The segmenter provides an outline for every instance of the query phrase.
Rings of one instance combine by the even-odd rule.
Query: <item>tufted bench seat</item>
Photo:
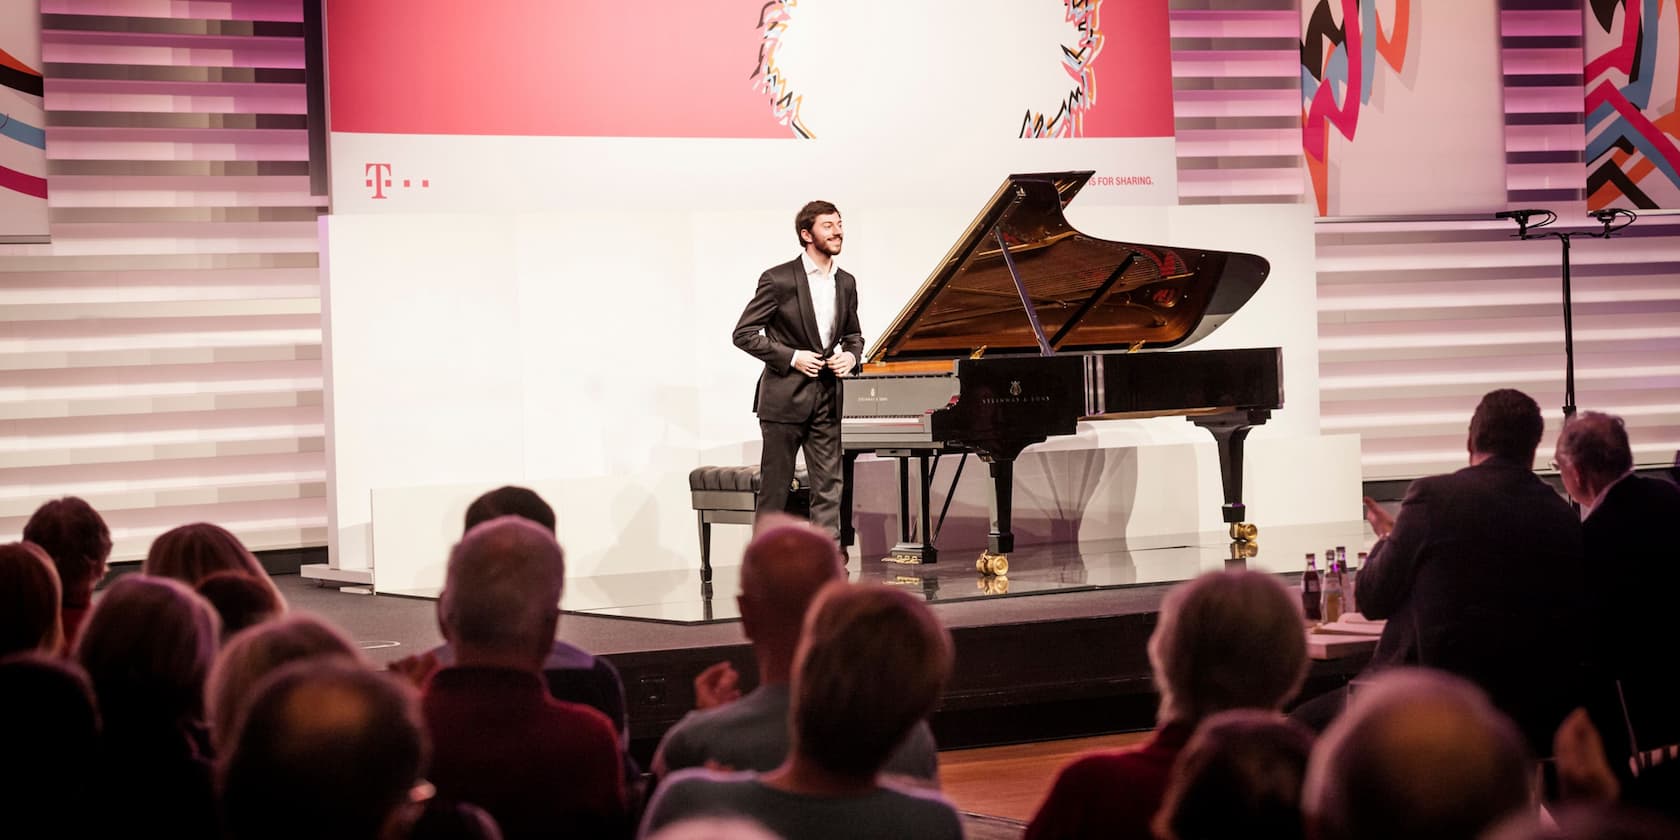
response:
[[[698,515],[702,581],[709,584],[712,576],[710,557],[710,529],[712,524],[752,524],[756,507],[756,499],[761,483],[760,467],[753,466],[702,466],[691,471],[689,478],[693,507]],[[795,473],[786,509],[791,513],[803,515],[809,510],[809,494],[807,474],[802,470]]]

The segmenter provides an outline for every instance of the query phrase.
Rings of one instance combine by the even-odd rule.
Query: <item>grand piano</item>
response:
[[[1154,352],[1192,344],[1218,327],[1254,295],[1269,272],[1269,262],[1256,255],[1104,240],[1075,230],[1062,213],[1093,172],[1070,171],[1009,176],[868,353],[858,375],[842,378],[842,544],[853,543],[852,493],[856,457],[865,452],[898,459],[899,541],[886,559],[909,563],[935,563],[938,522],[932,514],[929,491],[940,453],[959,453],[972,453],[988,464],[992,482],[988,544],[975,565],[985,575],[1006,574],[1014,540],[1011,522],[1014,460],[1025,448],[1053,436],[1074,434],[1079,420],[1180,415],[1211,432],[1217,444],[1224,497],[1222,512],[1237,554],[1257,538],[1241,500],[1243,443],[1250,429],[1283,405],[1280,348]],[[911,462],[919,466],[916,512],[911,514]]]

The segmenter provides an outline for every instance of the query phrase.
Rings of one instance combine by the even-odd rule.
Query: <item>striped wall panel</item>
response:
[[[1294,0],[1172,0],[1170,16],[1179,197],[1182,204],[1293,203],[1305,199],[1306,186],[1301,147],[1300,42],[1299,12]]]
[[[42,0],[52,243],[0,248],[0,535],[17,533],[37,503],[60,495],[81,494],[101,510],[114,530],[116,560],[138,559],[158,532],[198,520],[222,523],[256,549],[324,544],[326,523],[320,315],[316,219],[326,199],[309,195],[302,14],[299,0]]]

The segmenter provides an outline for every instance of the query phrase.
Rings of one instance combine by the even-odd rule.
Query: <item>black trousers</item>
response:
[[[784,511],[795,471],[796,454],[802,449],[811,486],[810,519],[816,524],[827,529],[838,538],[840,513],[842,452],[838,384],[832,377],[824,376],[825,392],[810,420],[804,423],[760,422],[763,443],[761,459],[762,484],[757,499],[757,514]]]

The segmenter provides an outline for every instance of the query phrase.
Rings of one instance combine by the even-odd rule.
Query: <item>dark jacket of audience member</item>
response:
[[[66,649],[74,645],[86,614],[90,608],[95,587],[104,577],[112,547],[110,532],[102,517],[83,498],[65,497],[44,503],[33,514],[25,525],[22,534],[24,540],[39,545],[51,558],[56,567],[62,587],[62,620]]]
[[[437,671],[424,689],[422,710],[435,752],[430,778],[442,797],[479,805],[493,816],[508,839],[560,836],[613,836],[627,831],[627,802],[616,734],[607,718],[592,708],[551,698],[538,673],[555,637],[564,572],[563,553],[550,533],[526,519],[508,515],[473,528],[452,551],[438,608],[440,629],[455,651],[457,665]]]
[[[372,672],[354,662],[307,660],[288,664],[258,685],[227,752],[218,762],[217,777],[227,835],[232,840],[292,840],[305,837],[320,840],[378,840],[393,823],[425,770],[427,750],[413,688],[394,676]]]
[[[1162,697],[1153,739],[1135,748],[1087,754],[1064,767],[1024,833],[1025,840],[1057,840],[1088,837],[1153,838],[1151,822],[1163,799],[1171,766],[1203,718],[1230,709],[1279,710],[1298,690],[1308,669],[1304,622],[1298,600],[1271,574],[1244,572],[1212,572],[1174,588],[1166,597],[1148,647],[1156,686]]]
[[[105,794],[96,788],[100,723],[92,688],[83,670],[73,662],[38,651],[0,658],[0,798],[6,835],[20,837],[82,837],[96,834],[91,811]]]
[[[1670,613],[1680,598],[1680,545],[1674,538],[1674,523],[1680,522],[1680,488],[1666,481],[1635,476],[1628,433],[1621,418],[1596,412],[1582,412],[1567,424],[1558,439],[1555,456],[1566,490],[1583,508],[1582,530],[1587,562],[1586,580],[1594,616],[1589,626],[1598,630],[1595,646],[1609,678],[1618,682],[1595,698],[1593,717],[1611,752],[1612,766],[1622,769],[1629,752],[1627,725],[1631,722],[1641,750],[1680,743],[1680,636]]]
[[[1519,392],[1504,389],[1485,395],[1471,422],[1469,443],[1473,464],[1454,473],[1415,480],[1408,491],[1390,533],[1377,541],[1357,579],[1357,601],[1365,617],[1388,620],[1370,664],[1375,668],[1403,665],[1423,665],[1462,675],[1486,690],[1496,705],[1516,720],[1535,752],[1549,752],[1552,733],[1579,701],[1587,653],[1581,639],[1587,614],[1579,520],[1562,498],[1532,472],[1533,456],[1544,426],[1537,404]]]
[[[87,621],[75,654],[91,679],[104,719],[103,772],[99,785],[101,813],[109,818],[107,837],[116,832],[183,838],[216,837],[207,732],[202,717],[204,683],[217,649],[220,622],[207,602],[179,581],[130,574],[110,585]]]

